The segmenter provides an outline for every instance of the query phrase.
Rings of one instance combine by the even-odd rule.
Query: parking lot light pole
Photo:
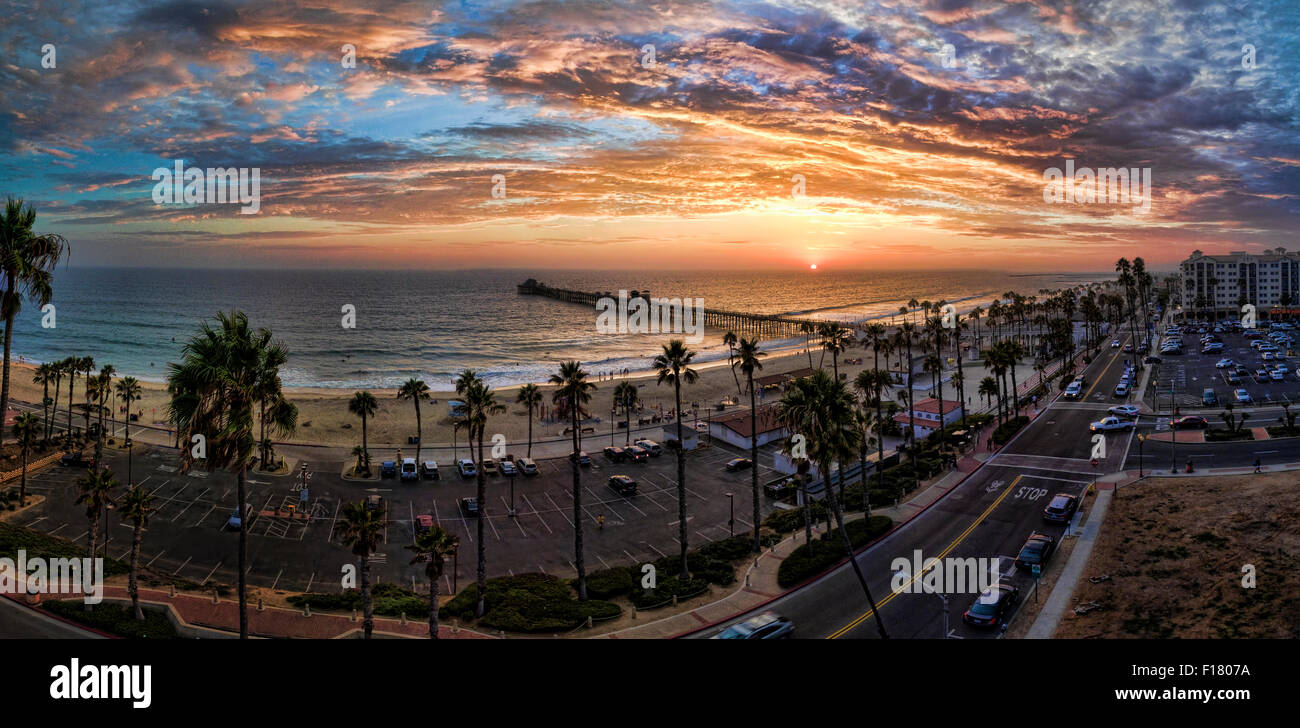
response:
[[[1139,476],[1140,478],[1144,477],[1143,464],[1143,446],[1146,436],[1140,433],[1137,437],[1139,444]]]
[[[510,490],[511,494],[510,499],[510,507],[509,514],[512,518],[516,516],[515,497],[514,485],[515,479],[515,473],[512,472],[510,476]]]
[[[936,595],[941,599],[943,607],[943,639],[948,639],[950,634],[949,619],[949,596],[945,593],[940,593]]]
[[[734,492],[728,492],[724,495],[728,496],[729,502],[730,514],[728,523],[730,535],[734,536]]]

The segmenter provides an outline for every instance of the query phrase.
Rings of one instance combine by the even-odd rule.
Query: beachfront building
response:
[[[709,432],[711,438],[720,440],[736,447],[748,450],[751,445],[751,421],[750,412],[746,409],[740,409],[709,420]],[[789,435],[789,429],[776,422],[776,405],[770,404],[758,406],[754,418],[757,425],[757,442],[760,447],[774,441],[782,440]]]
[[[945,399],[941,401],[932,397],[917,401],[914,407],[914,439],[919,442],[934,432],[942,426],[952,424],[960,421],[963,413],[963,406],[959,401]],[[909,423],[909,412],[904,410],[894,415],[893,419],[905,430]]]
[[[1229,312],[1236,316],[1244,303],[1254,304],[1261,315],[1276,306],[1285,307],[1300,303],[1300,252],[1290,252],[1280,247],[1261,254],[1234,251],[1226,255],[1204,255],[1199,249],[1179,265],[1182,282],[1181,300],[1184,312],[1195,315],[1202,312],[1216,316]]]

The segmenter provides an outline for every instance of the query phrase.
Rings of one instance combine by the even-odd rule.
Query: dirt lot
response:
[[[1294,638],[1300,635],[1300,515],[1300,477],[1292,473],[1186,479],[1153,479],[1121,489],[1113,500],[1084,576],[1111,576],[1104,582],[1081,581],[1072,599],[1074,606],[1095,601],[1102,607],[1083,615],[1067,613],[1054,637],[1059,638]],[[1244,565],[1254,566],[1255,588],[1243,588]]]

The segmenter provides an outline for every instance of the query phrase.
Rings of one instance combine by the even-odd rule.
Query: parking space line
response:
[[[172,575],[176,575],[184,568],[189,564],[193,557],[188,557],[183,564],[174,571]]]
[[[507,517],[514,522],[524,536],[527,537],[528,535],[527,531],[522,526],[519,522],[516,510],[516,514],[512,517],[508,515]],[[509,502],[505,499],[504,495],[500,496],[504,506],[508,509],[506,510],[509,511]]]
[[[556,510],[569,524],[571,528],[576,528],[576,527],[573,521],[550,495],[549,492],[543,493],[552,504]]]
[[[612,505],[612,501],[604,501],[596,494],[584,486],[584,489],[592,496],[594,503],[604,506],[616,516],[620,521],[625,520],[623,515],[616,510]]]
[[[546,521],[527,497],[527,496],[521,493],[521,498],[527,503],[532,510],[534,516],[536,516],[546,529],[550,535],[554,533],[554,532]]]
[[[215,572],[222,564],[222,562],[218,562],[208,574],[200,583],[200,586],[205,585]]]
[[[206,518],[211,512],[217,508],[215,504],[210,507],[209,511],[204,514],[198,521],[194,523],[191,527],[198,527]]]
[[[150,567],[154,564],[153,563],[163,556],[166,552],[166,550],[163,550],[150,560],[145,566]]]

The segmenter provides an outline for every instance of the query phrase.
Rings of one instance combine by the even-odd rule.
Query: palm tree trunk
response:
[[[834,498],[830,498],[832,508],[837,525],[844,543],[849,561],[868,601],[871,610],[875,617],[879,634],[882,639],[888,639],[875,601],[859,565],[850,539],[847,533],[839,504]],[[829,496],[830,483],[829,478],[829,460],[825,465],[827,491]]]
[[[369,552],[360,554],[361,586],[361,593],[363,604],[363,631],[364,639],[371,640],[374,626],[373,615],[373,607],[369,574],[370,567],[369,560]]]
[[[573,519],[575,531],[574,541],[575,555],[575,566],[578,576],[578,593],[580,601],[585,601],[587,597],[587,587],[585,579],[585,562],[583,534],[583,515],[581,509],[581,481],[579,457],[579,444],[578,440],[579,426],[577,414],[579,408],[575,402],[570,402],[573,451],[570,458],[573,486],[574,514]]]
[[[49,403],[48,380],[43,383],[43,398],[42,402],[43,414],[43,432],[48,433],[49,428]],[[49,439],[47,434],[45,439]]]
[[[681,403],[680,371],[674,370],[675,397],[678,441],[677,456],[678,494],[680,558],[681,563],[680,578],[689,579],[687,556],[686,487],[685,482],[685,463],[684,459],[685,445],[682,424],[683,415]]]
[[[531,447],[533,436],[533,415],[534,413],[533,406],[530,402],[528,410],[528,435],[527,456],[531,459]]]
[[[92,563],[96,555],[98,544],[98,533],[100,506],[96,505],[92,503],[88,508],[89,531],[88,534],[88,553]],[[88,612],[92,611],[92,606],[88,601],[84,606],[84,611]]]
[[[419,395],[413,397],[415,404],[415,409],[417,420],[416,464],[419,468],[421,461],[420,457],[422,442],[422,424],[421,413],[419,403]]]
[[[369,462],[367,436],[367,418],[363,410],[362,415],[363,441],[362,445],[363,453],[363,461],[366,462],[366,468],[367,476],[369,473]]]
[[[14,284],[14,274],[9,270],[6,274],[6,288],[3,301],[5,312],[5,328],[3,358],[3,371],[0,377],[0,422],[7,412],[10,387],[10,372],[11,346],[13,326],[16,313],[11,303],[15,297]],[[0,430],[0,444],[4,438],[4,433]]]
[[[747,383],[750,391],[751,409],[751,459],[753,463],[751,469],[754,541],[753,546],[755,553],[759,553],[761,549],[760,532],[760,516],[757,437],[756,416],[756,396],[753,384],[753,376],[750,372],[747,376]]]
[[[28,451],[25,446],[22,450],[22,468],[20,486],[19,508],[25,507],[25,488],[28,459]]]
[[[908,395],[908,399],[907,404],[909,412],[909,428],[907,433],[905,433],[905,439],[910,441],[914,436],[914,423],[915,413],[914,406],[913,373],[912,344],[910,335],[907,342],[907,360],[906,364]]]
[[[128,487],[132,486],[132,467],[133,443],[131,443],[129,432],[129,418],[130,400],[128,397],[127,404],[128,415],[125,420],[125,437],[128,453]],[[242,509],[242,499],[238,507]]]
[[[52,402],[52,410],[49,418],[47,422],[46,433],[47,442],[53,438],[54,419],[57,418],[57,408],[59,400],[61,388],[61,375],[54,380],[56,381],[55,396]]]
[[[237,473],[237,511],[240,515],[238,554],[238,588],[240,639],[248,639],[247,590],[246,578],[247,532],[248,515],[246,511],[246,480],[245,471],[242,466]]]
[[[74,395],[76,374],[74,370],[70,375],[69,401],[68,416],[68,422],[67,441],[70,449],[72,444],[72,438],[73,426],[72,424]]]
[[[436,559],[436,564],[437,568],[436,572],[430,574],[430,596],[429,633],[430,639],[438,639],[439,629],[439,616],[438,612],[439,608],[438,602],[439,596],[439,580],[443,566],[442,557],[435,553],[431,558]]]
[[[134,617],[136,621],[143,621],[144,617],[142,610],[139,604],[138,581],[137,580],[140,550],[142,542],[143,526],[143,520],[137,519],[134,524],[128,584],[128,592],[132,601]]]
[[[486,546],[484,524],[486,517],[484,513],[486,497],[485,478],[483,467],[483,431],[485,427],[485,421],[471,430],[477,430],[478,456],[478,461],[476,465],[477,499],[479,512],[477,519],[477,578],[476,582],[477,590],[476,616],[481,618],[485,610],[486,580]]]

